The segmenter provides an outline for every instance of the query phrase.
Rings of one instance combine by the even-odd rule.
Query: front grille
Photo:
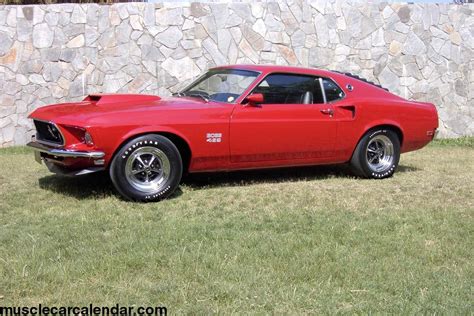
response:
[[[34,120],[35,127],[37,132],[36,137],[37,141],[47,143],[54,145],[64,145],[64,140],[59,130],[54,123],[44,122],[45,121]]]

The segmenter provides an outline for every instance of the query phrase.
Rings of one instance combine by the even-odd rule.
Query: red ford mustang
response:
[[[381,87],[353,75],[321,70],[278,66],[237,65],[213,68],[186,88],[168,98],[149,95],[115,94],[89,95],[81,102],[52,105],[39,108],[30,115],[38,131],[34,140],[27,145],[32,147],[39,162],[44,161],[50,171],[61,174],[78,175],[107,170],[118,192],[128,200],[153,201],[169,196],[178,186],[183,172],[199,172],[306,165],[349,163],[356,174],[369,178],[387,178],[395,172],[401,153],[422,148],[434,138],[438,125],[437,111],[433,104],[409,101],[390,93]]]

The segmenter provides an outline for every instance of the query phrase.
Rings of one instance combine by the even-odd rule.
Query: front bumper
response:
[[[84,151],[77,151],[51,148],[44,145],[35,141],[31,141],[26,145],[37,151],[45,153],[52,156],[59,157],[67,157],[86,158],[99,159],[105,156],[105,152],[95,151],[88,152]]]
[[[44,162],[50,171],[57,174],[68,176],[75,176],[82,175],[104,170],[104,159],[105,153],[100,151],[80,151],[52,148],[44,145],[36,141],[30,141],[27,145],[35,150],[35,158],[38,163]]]

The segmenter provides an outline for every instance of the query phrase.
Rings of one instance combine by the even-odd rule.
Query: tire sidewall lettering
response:
[[[385,178],[390,176],[394,173],[396,168],[398,164],[398,160],[385,170],[381,172],[372,171],[368,165],[368,163],[366,159],[366,149],[369,143],[372,138],[380,134],[381,134],[385,135],[391,139],[393,145],[395,146],[395,144],[390,136],[389,137],[390,133],[385,129],[379,129],[370,133],[364,143],[364,146],[365,150],[361,151],[360,153],[360,157],[364,163],[364,167],[369,173],[373,178],[380,179]]]
[[[377,134],[384,133],[382,134],[387,134],[387,131],[385,130],[378,130],[369,135],[369,136],[367,140],[367,144],[369,140],[370,142],[370,139],[377,135]]]
[[[154,194],[150,195],[146,195],[145,198],[147,200],[152,200],[157,199],[161,197],[168,192],[171,188],[171,186],[169,185],[165,187],[165,188],[158,192]]]
[[[117,154],[112,163],[110,172],[112,180],[117,189],[121,195],[130,200],[148,202],[157,201],[165,198],[172,194],[179,185],[182,173],[182,166],[181,157],[177,148],[171,141],[162,135],[152,134],[137,137],[136,139],[130,141],[124,145]],[[171,169],[169,178],[165,182],[160,185],[159,191],[143,191],[131,186],[126,176],[125,172],[128,161],[136,150],[147,146],[151,147],[155,147],[159,149],[168,157]]]
[[[128,159],[128,158],[130,155],[132,153],[137,149],[143,146],[143,145],[152,146],[156,146],[161,143],[154,141],[138,141],[134,143],[126,148],[121,150],[124,151],[121,156],[122,159]]]

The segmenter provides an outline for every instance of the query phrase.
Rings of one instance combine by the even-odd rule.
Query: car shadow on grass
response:
[[[288,182],[322,180],[330,178],[347,178],[352,176],[346,166],[334,165],[327,165],[323,166],[300,167],[282,168],[278,168],[251,170],[234,171],[226,172],[203,173],[189,174],[183,178],[181,183],[193,189],[210,188],[224,186],[242,186],[251,184]]]
[[[202,173],[190,174],[183,178],[182,184],[194,189],[224,186],[239,186],[260,183],[277,183],[282,182],[305,181],[323,180],[331,178],[353,178],[355,177],[347,165],[325,165],[323,166],[309,166],[301,167],[279,168],[252,170],[226,172],[206,173]],[[401,173],[420,171],[418,167],[399,165],[396,171]]]
[[[94,198],[101,198],[115,195],[118,196],[113,187],[113,185],[107,173],[103,172],[99,172],[97,173],[75,177],[69,177],[54,175],[49,175],[39,179],[39,184],[40,188],[79,199]]]
[[[75,177],[69,177],[54,175],[49,175],[39,179],[39,185],[41,189],[47,190],[52,192],[61,194],[81,200],[84,199],[99,199],[114,196],[127,202],[115,189],[109,176],[106,172],[98,172],[92,174]],[[175,198],[181,195],[183,191],[179,188],[168,198]]]
[[[413,172],[422,171],[422,169],[414,166],[409,166],[399,165],[396,170],[397,173]]]
[[[322,180],[332,178],[352,178],[354,177],[346,165],[326,165],[324,166],[318,166],[264,169],[226,172],[188,174],[182,179],[181,184],[194,189],[201,189],[225,186],[241,186],[251,184]],[[99,199],[114,196],[123,199],[114,188],[109,176],[106,172],[101,172],[77,177],[66,177],[54,175],[49,175],[39,179],[39,185],[42,189],[72,197],[79,199],[88,199],[92,198]],[[420,171],[418,167],[399,165],[396,172],[402,173]],[[170,198],[178,198],[183,192],[179,187]]]

